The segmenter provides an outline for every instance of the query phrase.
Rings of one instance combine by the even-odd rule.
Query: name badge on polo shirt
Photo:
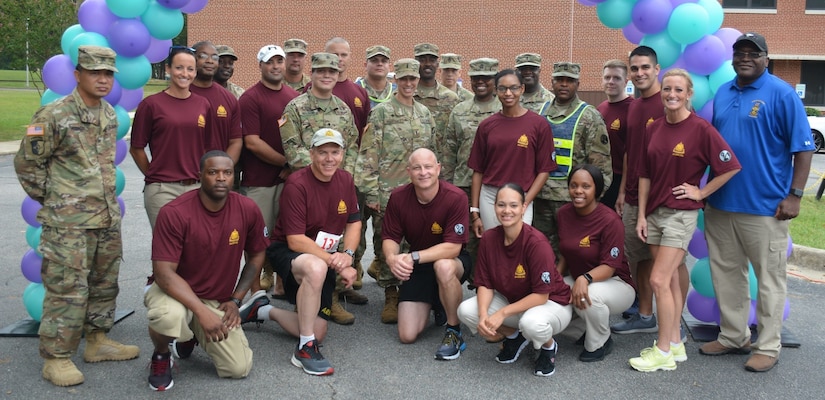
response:
[[[339,243],[342,235],[336,235],[322,231],[319,231],[316,237],[315,241],[325,252],[332,253],[336,252]]]

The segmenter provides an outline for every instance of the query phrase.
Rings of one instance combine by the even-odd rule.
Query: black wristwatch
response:
[[[789,194],[795,196],[799,198],[803,197],[804,193],[804,190],[795,188],[791,188]]]
[[[234,303],[240,308],[242,304],[242,301],[236,298],[232,297],[231,300]]]
[[[418,265],[420,261],[420,255],[418,251],[414,251],[410,253],[411,255],[411,257],[414,263],[414,265]]]
[[[583,275],[588,282],[588,284],[589,284],[593,283],[593,279],[591,275],[588,273],[586,273]]]

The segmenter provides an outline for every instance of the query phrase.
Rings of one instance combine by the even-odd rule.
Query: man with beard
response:
[[[244,92],[243,88],[229,81],[229,79],[234,75],[234,63],[239,59],[231,47],[224,45],[216,45],[216,49],[219,57],[219,67],[217,72],[214,77],[214,81],[228,90],[238,99],[239,99]]]
[[[554,99],[554,94],[541,85],[540,76],[542,58],[539,54],[533,53],[522,53],[517,56],[515,60],[515,67],[522,75],[525,87],[524,92],[521,97],[521,102],[524,107],[537,113],[539,112],[545,103]]]

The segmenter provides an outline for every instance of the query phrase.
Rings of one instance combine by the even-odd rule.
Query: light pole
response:
[[[29,17],[27,17],[26,24],[26,86],[28,89],[29,85],[29,39],[28,35],[29,29],[29,21],[30,21]]]

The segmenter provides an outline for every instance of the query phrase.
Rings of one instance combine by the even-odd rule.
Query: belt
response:
[[[187,179],[178,181],[170,182],[165,182],[168,183],[175,184],[179,184],[183,186],[187,186],[199,183],[199,180],[195,179]]]

